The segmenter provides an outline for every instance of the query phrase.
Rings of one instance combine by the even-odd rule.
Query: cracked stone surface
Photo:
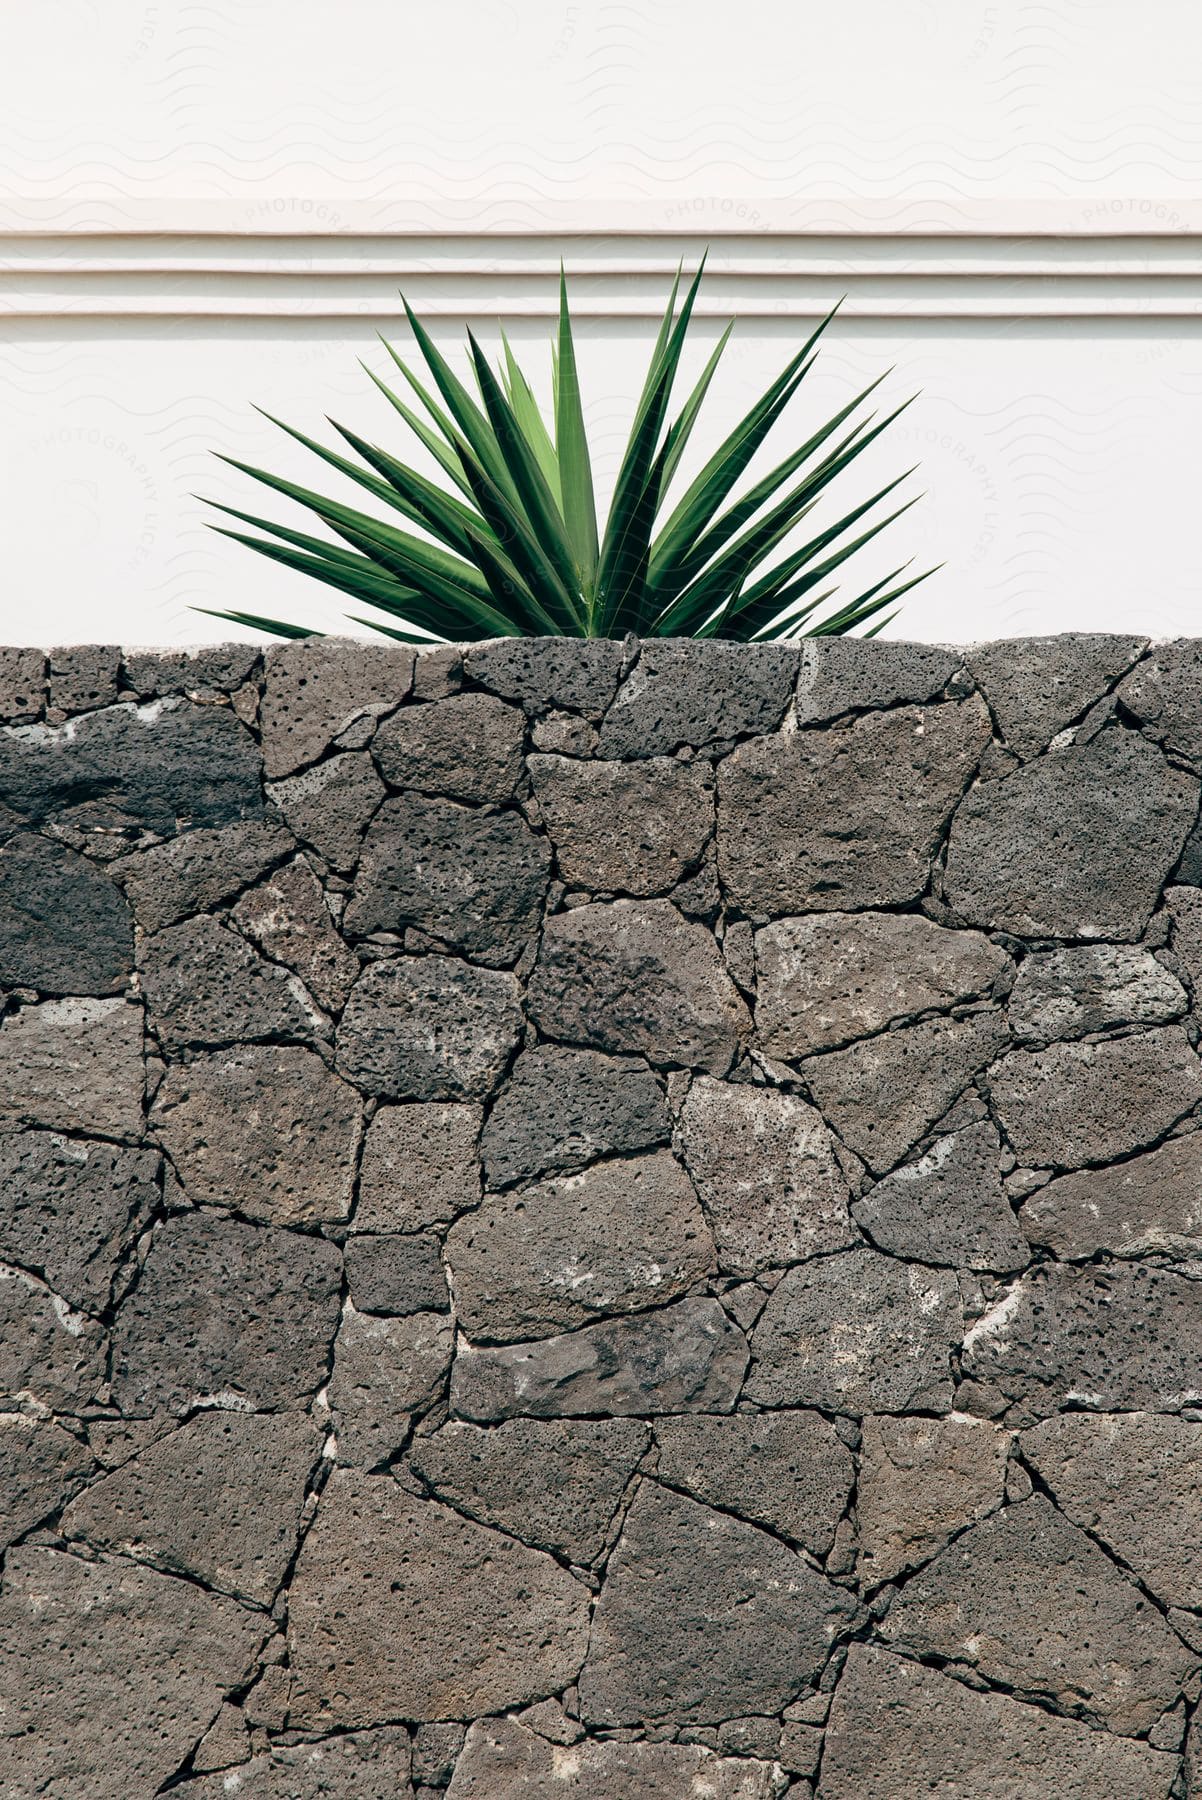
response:
[[[1023,1268],[1030,1253],[1003,1188],[1000,1170],[1001,1143],[996,1129],[990,1121],[981,1121],[936,1140],[924,1156],[885,1177],[851,1207],[854,1220],[877,1248],[901,1257],[927,1263],[1003,1272]]]
[[[96,1316],[108,1306],[116,1270],[138,1230],[145,1226],[158,1200],[158,1159],[155,1152],[41,1131],[0,1132],[0,1192],[5,1196],[0,1222],[0,1256],[42,1277],[68,1304]]]
[[[850,724],[751,740],[718,765],[718,849],[720,873],[731,897],[750,917],[764,919],[813,911],[838,911],[910,902],[925,891],[937,842],[988,740],[988,718],[979,703],[867,713]]]
[[[748,1397],[767,1407],[795,1404],[817,1406],[855,1415],[878,1411],[947,1410],[952,1397],[950,1350],[961,1338],[961,1303],[956,1281],[951,1272],[907,1264],[865,1248],[853,1248],[790,1270],[772,1293],[751,1338],[753,1365],[747,1384]]]
[[[980,1522],[915,1574],[895,1600],[881,1627],[889,1641],[914,1652],[974,1663],[984,1675],[1026,1695],[1060,1697],[1070,1713],[1100,1720],[1120,1735],[1133,1736],[1147,1730],[1172,1703],[1196,1658],[1134,1585],[1098,1547],[1039,1494]]]
[[[289,1718],[307,1730],[409,1719],[469,1719],[559,1692],[578,1675],[587,1640],[587,1590],[544,1553],[458,1515],[439,1503],[416,1500],[387,1476],[363,1476],[349,1470],[334,1473],[319,1502],[316,1519],[303,1547],[292,1583],[289,1630],[294,1684]]]
[[[252,1218],[283,1226],[346,1219],[351,1209],[362,1109],[356,1092],[327,1069],[319,1057],[300,1047],[264,1045],[219,1051],[172,1067],[156,1095],[151,1117],[187,1196],[200,1206],[227,1206]]]
[[[983,780],[960,805],[950,834],[945,885],[948,902],[971,924],[1033,937],[1136,939],[1145,928],[1162,886],[1178,858],[1198,808],[1197,779],[1169,765],[1153,746],[1134,732],[1107,730],[1084,745],[1051,751],[1002,780]]]
[[[1199,1609],[1202,1601],[1202,1423],[1138,1412],[1096,1415],[1073,1413],[1053,1418],[1022,1435],[1023,1457],[1039,1474],[1062,1511],[1073,1522],[1102,1540],[1166,1605]]]
[[[1071,636],[965,649],[850,639],[775,645],[537,640],[413,650],[332,639],[157,654],[100,646],[0,651],[0,1614],[0,1792],[58,1800],[552,1800],[1101,1800],[1179,1800],[1198,1789],[1202,1506],[1202,887],[1198,645]]]
[[[935,1019],[881,1034],[843,1050],[827,1052],[807,1060],[799,1071],[830,1124],[875,1174],[882,1174],[891,1169],[948,1110],[1008,1040],[998,1014],[986,1011],[963,1019]]]
[[[1105,1163],[1154,1142],[1202,1100],[1202,1062],[1181,1027],[1164,1028],[1096,1043],[1054,1045],[1043,1051],[1015,1051],[1000,1060],[988,1080],[998,1115],[1017,1156],[1027,1166],[1075,1167]]]
[[[887,1792],[891,1800],[922,1800],[940,1792],[961,1800],[1092,1800],[1167,1800],[1178,1759],[1051,1714],[998,1693],[980,1692],[919,1663],[869,1646],[854,1645],[831,1706],[820,1792],[824,1800],[860,1800],[873,1791]]]
[[[1061,1260],[1087,1259],[1104,1250],[1123,1257],[1158,1251],[1194,1257],[1202,1250],[1202,1134],[1191,1132],[1113,1166],[1069,1174],[1053,1179],[1023,1203],[1017,1219],[1031,1244],[1049,1249]]]
[[[244,1679],[268,1633],[266,1619],[196,1587],[114,1557],[90,1562],[49,1548],[20,1547],[8,1553],[0,1595],[0,1787],[12,1795],[54,1794],[56,1800],[122,1800],[134,1793],[153,1794],[181,1763],[216,1713],[223,1694]]]
[[[862,1579],[869,1583],[891,1581],[906,1570],[925,1562],[959,1530],[992,1512],[1002,1504],[1011,1434],[988,1421],[961,1415],[939,1419],[879,1416],[864,1420],[857,1500],[858,1538]]]
[[[512,811],[493,812],[419,794],[386,800],[367,829],[353,896],[346,910],[346,927],[354,936],[414,927],[473,958],[491,964],[513,962],[536,930],[549,873],[547,845]]]
[[[722,1272],[747,1276],[847,1246],[855,1236],[848,1212],[848,1188],[828,1129],[819,1112],[795,1095],[700,1077],[693,1083],[680,1116],[680,1149],[713,1227]]]
[[[766,1053],[789,1061],[881,1032],[894,1022],[987,995],[1008,966],[1008,957],[980,933],[947,930],[919,914],[833,913],[777,921],[756,932],[755,947],[758,987],[755,1028]]]
[[[846,1508],[854,1474],[854,1459],[833,1426],[818,1413],[799,1411],[742,1413],[726,1418],[687,1416],[657,1420],[654,1429],[659,1454],[657,1470],[660,1481],[711,1505],[733,1513],[804,1545],[814,1556],[825,1557],[834,1543],[836,1528]]]
[[[1082,715],[1113,686],[1147,646],[1147,640],[1129,636],[1072,633],[1052,638],[1035,637],[970,647],[966,658],[1000,730],[1001,741],[1024,761],[1046,749],[1054,737]]]
[[[489,1429],[453,1420],[431,1436],[416,1439],[409,1455],[409,1465],[434,1494],[470,1516],[583,1566],[595,1562],[605,1550],[626,1486],[652,1441],[646,1424],[634,1419],[515,1419]]]
[[[500,1077],[517,1042],[521,1024],[519,987],[511,974],[474,968],[450,958],[427,956],[370,964],[360,976],[345,1007],[337,1038],[338,1065],[342,1073],[365,1092],[389,1098],[423,1100],[480,1098],[489,1093]]]
[[[528,762],[535,795],[556,846],[558,875],[568,886],[592,891],[647,896],[663,893],[678,883],[700,858],[714,827],[713,775],[705,763],[684,763],[669,757],[654,757],[632,762],[585,761],[554,755],[533,755]]]
[[[529,990],[529,1009],[540,1030],[550,1037],[607,1051],[643,1054],[653,1063],[694,1067],[718,1075],[725,1073],[751,1027],[746,1007],[725,970],[712,936],[700,925],[686,921],[668,901],[591,904],[548,919]]]
[[[441,1391],[452,1358],[455,1335],[450,1321],[443,1313],[417,1312],[398,1318],[362,1313],[348,1306],[340,1324],[327,1396],[334,1419],[341,1461],[354,1467],[374,1468],[395,1454],[404,1443],[414,1416],[429,1408]]]
[[[580,1173],[560,1176],[486,1198],[481,1208],[459,1220],[447,1235],[446,1255],[463,1327],[474,1341],[514,1341],[584,1325],[600,1315],[631,1313],[680,1297],[715,1268],[713,1239],[688,1176],[666,1150],[652,1155],[599,1163]]]
[[[662,1090],[645,1062],[633,1057],[607,1057],[598,1052],[545,1044],[527,1049],[515,1062],[503,1092],[492,1108],[482,1136],[482,1153],[489,1184],[499,1187],[552,1170],[580,1167],[610,1153],[640,1151],[669,1140],[671,1125]]]
[[[448,1794],[448,1800],[560,1800],[674,1800],[770,1800],[776,1791],[770,1766],[741,1759],[721,1758],[702,1746],[596,1742],[567,1746],[554,1745],[512,1720],[491,1720],[471,1727]]]
[[[188,1046],[212,1046],[278,1038],[307,1041],[314,1037],[315,1016],[311,1002],[294,975],[256,954],[243,937],[206,916],[168,928],[145,941],[140,958],[140,971],[148,1001],[149,1022],[164,1046],[174,1052]]]
[[[801,1557],[758,1528],[648,1482],[627,1516],[596,1613],[580,1683],[581,1712],[585,1722],[605,1726],[667,1721],[714,1722],[743,1715],[777,1713],[822,1666],[832,1643],[858,1619],[854,1597],[816,1573]]]
[[[299,1543],[301,1504],[321,1442],[311,1422],[299,1414],[255,1415],[212,1410],[200,1413],[85,1490],[66,1508],[61,1525],[62,1536],[125,1555],[169,1572],[181,1572],[218,1591],[269,1607]]]

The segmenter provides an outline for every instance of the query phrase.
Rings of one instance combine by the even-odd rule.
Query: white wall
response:
[[[1202,12],[1182,0],[1051,0],[994,7],[974,0],[852,0],[841,8],[758,0],[733,8],[713,0],[464,0],[435,9],[409,0],[50,0],[21,9],[9,0],[0,66],[0,641],[199,642],[220,630],[191,607],[230,605],[333,624],[338,598],[256,561],[206,531],[195,492],[246,500],[251,490],[210,457],[214,448],[315,480],[315,471],[251,411],[252,400],[315,431],[325,413],[398,441],[355,358],[381,359],[376,330],[400,337],[398,284],[455,345],[467,319],[490,342],[499,312],[543,368],[559,254],[573,270],[598,467],[613,470],[670,267],[714,245],[698,351],[733,311],[742,319],[712,402],[714,434],[732,422],[822,307],[849,295],[797,427],[890,363],[889,398],[923,395],[875,459],[883,478],[916,460],[927,498],[892,532],[891,555],[948,564],[909,604],[894,633],[950,639],[1083,627],[1200,633],[1202,558],[1195,522],[1202,364]]]

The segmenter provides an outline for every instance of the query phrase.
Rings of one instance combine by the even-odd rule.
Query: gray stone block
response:
[[[488,695],[470,692],[428,704],[404,706],[381,725],[373,741],[373,759],[392,787],[475,803],[499,803],[513,799],[521,777],[526,718],[521,711]]]
[[[369,964],[350,994],[337,1035],[337,1060],[341,1072],[364,1091],[393,1099],[432,1100],[484,1098],[495,1088],[518,1041],[522,1023],[519,982],[509,974],[473,968],[449,957],[423,956]]]
[[[16,832],[0,848],[0,987],[28,987],[49,995],[107,995],[123,989],[133,966],[132,917],[125,899],[108,874],[66,846],[33,832]]]
[[[714,829],[714,782],[708,765],[658,756],[630,762],[586,760],[550,755],[532,755],[528,765],[541,817],[554,846],[558,876],[570,887],[592,892],[648,896],[669,892],[699,862]]]
[[[633,1057],[608,1057],[593,1051],[543,1044],[530,1047],[518,1057],[489,1115],[482,1137],[482,1152],[489,1185],[495,1188],[549,1171],[582,1166],[608,1153],[640,1151],[668,1141],[672,1127],[661,1088],[645,1062]]]
[[[779,726],[793,691],[799,661],[798,647],[782,644],[739,646],[683,640],[643,640],[637,661],[607,712],[601,728],[600,751],[604,757],[644,757],[671,753],[683,746],[700,747],[746,735],[773,731]]]

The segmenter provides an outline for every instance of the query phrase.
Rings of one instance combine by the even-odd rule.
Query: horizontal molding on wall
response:
[[[428,317],[548,319],[556,313],[558,260],[563,253],[573,280],[573,309],[583,317],[619,319],[658,317],[677,261],[694,268],[708,240],[690,229],[588,234],[470,232],[342,235],[321,227],[299,233],[257,229],[208,233],[0,231],[0,320],[194,319],[399,321],[403,317],[398,288]],[[701,317],[817,318],[842,297],[844,318],[874,320],[1202,319],[1202,232],[1130,232],[1068,236],[870,232],[725,232],[712,234]]]

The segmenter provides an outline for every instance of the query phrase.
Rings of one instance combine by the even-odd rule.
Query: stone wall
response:
[[[959,650],[833,641],[790,647],[520,643],[424,654],[331,641],[185,654],[0,651],[0,1543],[0,1793],[67,1800],[437,1800],[919,1800],[1176,1800],[1202,1791],[1189,1746],[1202,1654],[1202,1087],[1195,996],[1202,991],[1202,648],[1077,637]]]

